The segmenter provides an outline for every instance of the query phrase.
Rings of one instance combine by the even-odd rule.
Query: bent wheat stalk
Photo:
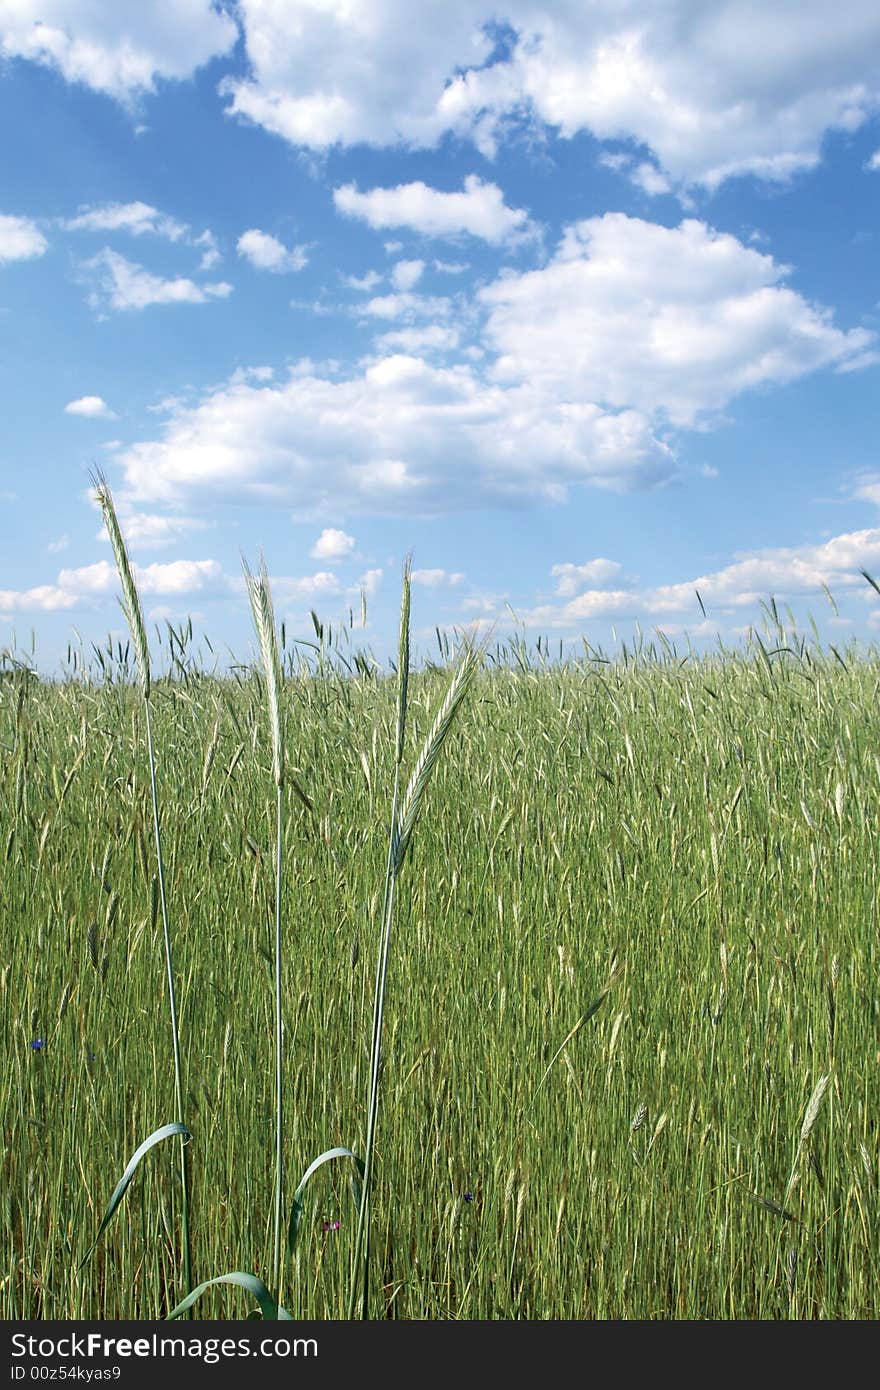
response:
[[[157,860],[157,874],[162,918],[175,1082],[175,1123],[184,1129],[182,1074],[178,1019],[158,803],[156,775],[150,712],[151,675],[148,643],[138,592],[110,490],[104,475],[98,471],[91,476],[114,554],[122,591],[121,601],[133,642],[144,703],[154,837]],[[180,1132],[180,1163],[184,1280],[187,1296],[192,1289],[191,1249],[189,1225],[189,1189],[187,1152],[185,1144],[188,1133]]]
[[[370,1061],[370,1075],[364,1160],[348,1315],[352,1319],[358,1310],[362,1320],[369,1316],[369,1259],[370,1199],[379,1103],[379,1085],[382,1057],[382,1036],[389,952],[394,916],[395,890],[428,783],[442,746],[482,660],[483,651],[467,644],[450,679],[446,692],[416,762],[401,802],[398,806],[406,721],[410,647],[409,619],[410,611],[411,560],[408,556],[404,566],[399,643],[395,773],[382,919],[375,986]]]

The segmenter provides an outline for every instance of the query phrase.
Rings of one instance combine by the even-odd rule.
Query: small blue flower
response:
[[[474,1199],[474,1195],[470,1192],[466,1192],[464,1195],[464,1202],[472,1202]]]
[[[45,1043],[45,1039],[41,1038],[37,1038],[30,1043],[33,1051],[40,1052],[44,1047]]]

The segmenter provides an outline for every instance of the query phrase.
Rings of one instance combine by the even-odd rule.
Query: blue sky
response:
[[[222,650],[246,657],[251,640],[239,558],[265,552],[279,614],[291,634],[311,637],[310,609],[334,624],[354,612],[355,641],[384,657],[394,649],[402,557],[413,551],[416,644],[428,652],[435,627],[509,630],[512,611],[528,638],[613,648],[639,626],[700,644],[741,641],[771,596],[834,644],[878,639],[880,600],[859,572],[880,573],[878,198],[880,194],[880,10],[855,0],[842,13],[822,0],[555,3],[403,0],[145,0],[137,6],[78,0],[0,0],[0,392],[4,425],[0,447],[0,647],[34,645],[41,668],[56,672],[75,633],[88,645],[122,629],[111,553],[91,496],[90,472],[103,469],[114,490],[150,622],[192,620]]]

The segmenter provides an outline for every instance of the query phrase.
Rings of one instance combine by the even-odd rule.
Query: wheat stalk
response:
[[[137,666],[145,700],[149,698],[151,681],[149,652],[143,616],[135,580],[108,483],[101,471],[94,471],[91,476],[113,551],[122,589],[121,604],[125,613],[135,650]]]
[[[280,690],[282,679],[274,611],[268,574],[264,559],[261,554],[259,576],[252,574],[243,555],[242,564],[265,677],[272,738],[273,772],[276,789],[275,944],[275,1098],[276,1120],[274,1215],[273,1228],[273,1286],[280,1299],[282,1244],[283,1164],[283,1070],[282,975],[282,867],[284,756],[280,711]]]
[[[797,1148],[791,1171],[784,1194],[782,1205],[785,1206],[796,1178],[802,1153],[808,1142],[819,1113],[824,1096],[830,1080],[830,1074],[822,1074],[818,1080],[808,1103],[801,1129]]]
[[[481,663],[483,650],[469,645],[465,650],[417,759],[401,804],[396,831],[397,836],[394,853],[395,873],[401,868],[420,809],[422,799],[441,749],[459,708]]]
[[[398,690],[396,736],[396,766],[398,770],[402,762],[406,721],[410,650],[409,636],[411,591],[411,575],[412,557],[408,553],[404,562],[402,596],[398,651]]]
[[[161,908],[175,1080],[176,1122],[183,1127],[183,1091],[178,1018],[159,814],[156,775],[150,713],[150,659],[145,627],[137,588],[109,485],[98,470],[92,478],[114,554],[122,590],[122,602],[134,646],[144,701],[148,757],[159,892]],[[187,1296],[192,1289],[191,1248],[189,1226],[189,1196],[188,1161],[184,1138],[181,1133],[180,1146],[180,1169],[182,1192],[182,1224],[184,1275]]]
[[[261,555],[259,576],[253,576],[243,556],[242,563],[267,689],[267,697],[271,728],[274,779],[278,788],[284,787],[284,758],[281,731],[279,694],[282,678],[273,605],[268,574],[264,560]]]
[[[463,699],[482,660],[483,650],[468,645],[451,680],[416,762],[398,814],[399,784],[406,716],[409,652],[411,557],[407,556],[404,566],[399,645],[396,760],[382,921],[375,985],[370,1063],[370,1086],[364,1158],[364,1169],[355,1246],[354,1273],[349,1302],[349,1318],[353,1317],[359,1300],[361,1318],[368,1317],[369,1286],[370,1207],[382,1056],[382,1037],[388,961],[393,922],[396,884],[418,815],[422,798],[441,748]]]

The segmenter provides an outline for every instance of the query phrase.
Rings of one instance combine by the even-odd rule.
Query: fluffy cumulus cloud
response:
[[[644,416],[634,411],[609,411],[588,402],[554,400],[528,383],[508,387],[487,382],[469,366],[436,367],[403,353],[379,359],[349,378],[328,378],[305,366],[278,384],[257,385],[239,378],[209,393],[197,406],[181,406],[172,413],[161,438],[136,444],[118,455],[131,497],[179,503],[199,497],[260,498],[293,504],[300,510],[338,511],[341,496],[349,509],[382,514],[409,512],[436,513],[483,503],[523,503],[539,498],[561,499],[569,483],[589,481],[614,487],[641,484],[669,474],[670,456]]]
[[[345,584],[331,571],[322,570],[313,574],[299,577],[273,576],[272,585],[276,605],[280,612],[298,609],[302,612],[313,604],[344,597],[349,601],[363,594],[370,596],[377,591],[381,582],[383,571],[378,568],[366,571],[354,584]]]
[[[494,245],[519,240],[532,233],[527,211],[506,206],[502,191],[496,184],[484,182],[477,175],[468,175],[461,191],[441,191],[419,181],[388,188],[377,187],[362,193],[352,183],[336,188],[333,195],[336,209],[344,215],[362,220],[374,228],[404,227],[435,238],[455,238],[465,233]]]
[[[65,413],[84,418],[95,419],[116,419],[115,415],[101,396],[87,395],[68,402],[64,408]]]
[[[326,528],[321,533],[310,552],[311,558],[322,559],[338,559],[346,557],[355,549],[355,539],[340,529],[334,528]]]
[[[455,68],[488,60],[494,44],[481,27],[493,14],[471,0],[421,0],[415,24],[412,7],[403,0],[374,0],[369,5],[333,0],[240,0],[238,10],[244,32],[250,71],[244,79],[227,79],[224,85],[231,112],[294,143],[321,150],[338,143],[384,145],[401,141],[420,146],[434,145],[449,121],[437,109],[438,99]]]
[[[553,565],[551,573],[557,580],[556,594],[562,596],[569,596],[590,585],[604,585],[619,574],[621,567],[619,563],[603,558],[598,558],[580,565],[569,562]]]
[[[550,6],[535,0],[420,0],[417,25],[405,0],[240,0],[233,10],[205,0],[147,0],[137,5],[97,5],[86,0],[0,0],[0,54],[52,66],[66,78],[126,103],[155,90],[159,79],[183,79],[214,58],[230,55],[241,25],[248,70],[221,82],[229,112],[304,147],[322,151],[336,144],[433,148],[449,131],[469,139],[490,156],[510,130],[532,122],[568,138],[586,130],[605,142],[653,152],[621,166],[650,193],[661,192],[666,182],[712,186],[746,172],[777,181],[817,163],[826,131],[853,131],[875,115],[880,105],[880,15],[874,0],[850,0],[844,18],[824,0],[724,0],[696,5],[689,0],[646,6],[643,0],[595,0],[588,5],[566,1]]]
[[[518,615],[528,626],[576,629],[588,620],[624,618],[653,620],[662,626],[667,620],[689,615],[702,617],[701,600],[711,625],[713,619],[744,612],[753,617],[762,599],[821,595],[826,589],[836,596],[852,592],[871,597],[862,571],[875,572],[880,565],[880,528],[841,534],[819,544],[761,550],[739,555],[727,566],[683,581],[646,587],[633,584],[605,586],[604,581],[620,575],[620,565],[605,560],[579,565],[568,562],[553,566],[551,573],[558,578],[557,595],[567,600],[562,603],[541,604]],[[605,567],[599,575],[593,567]]]
[[[236,41],[238,30],[232,18],[209,0],[145,0],[139,4],[96,4],[89,0],[0,0],[0,51],[6,58],[24,58],[57,69],[68,82],[83,84],[125,103],[155,90],[157,79],[184,79],[212,59],[229,52]]]
[[[421,278],[425,267],[424,261],[416,259],[398,261],[392,269],[391,276],[392,283],[397,290],[405,291],[412,290]]]
[[[824,0],[724,0],[696,5],[689,0],[646,6],[643,0],[605,0],[547,5],[536,0],[421,0],[417,25],[405,0],[371,0],[370,5],[329,0],[239,0],[249,73],[224,83],[230,111],[297,144],[320,150],[336,144],[433,146],[449,131],[471,138],[490,156],[511,124],[542,123],[567,138],[588,130],[601,139],[651,149],[658,165],[642,160],[631,171],[655,193],[661,178],[713,186],[738,173],[778,180],[817,163],[826,130],[855,130],[876,112],[880,95],[880,14],[873,0],[850,0],[844,18]]]
[[[258,229],[249,229],[240,236],[237,245],[238,253],[250,262],[256,269],[279,273],[297,272],[303,269],[308,262],[306,249],[299,245],[289,250],[275,237]]]
[[[783,283],[788,268],[736,239],[689,218],[673,229],[613,212],[569,227],[550,265],[524,274],[505,274],[481,293],[489,314],[486,337],[498,355],[495,370],[497,380],[538,382],[549,396],[572,400],[585,399],[616,407],[634,407],[651,415],[661,413],[675,425],[692,425],[703,412],[716,411],[741,392],[765,384],[783,384],[819,367],[853,365],[866,360],[874,336],[864,329],[838,330],[827,310],[812,305]]]
[[[833,593],[852,588],[865,589],[865,581],[860,572],[863,568],[873,572],[880,564],[880,529],[873,528],[839,535],[817,545],[763,550],[741,556],[725,568],[696,578],[686,583],[658,587],[649,595],[653,612],[677,611],[683,606],[688,592],[698,590],[707,609],[714,603],[722,607],[753,607],[769,594],[788,595],[819,593],[825,586]]]
[[[85,277],[93,286],[89,296],[90,305],[99,312],[109,309],[120,311],[143,309],[156,304],[202,304],[214,299],[226,298],[232,291],[232,286],[225,282],[199,284],[186,277],[161,278],[109,248],[105,248],[81,267]]]
[[[343,592],[343,587],[335,574],[330,571],[319,571],[312,575],[294,578],[282,576],[272,579],[272,587],[276,602],[280,605],[294,605],[300,603],[308,603],[323,598],[336,598]]]
[[[0,590],[0,613],[65,610],[90,606],[118,593],[118,574],[114,563],[101,561],[88,566],[61,570],[54,584],[37,586],[27,590]],[[217,561],[209,560],[176,560],[168,563],[134,567],[139,590],[143,596],[178,596],[199,593],[208,595],[228,592],[228,584]]]
[[[0,266],[8,262],[40,258],[47,251],[49,243],[34,221],[25,217],[4,214],[0,214]]]
[[[259,496],[306,511],[338,513],[340,497],[355,512],[435,514],[455,508],[563,499],[572,485],[586,483],[620,490],[657,486],[676,472],[675,449],[680,431],[712,422],[733,397],[758,386],[782,384],[822,367],[850,368],[871,360],[872,334],[836,327],[828,311],[808,302],[783,283],[787,272],[767,255],[691,219],[672,229],[615,213],[571,226],[546,266],[526,273],[505,272],[481,292],[482,329],[471,314],[467,327],[480,338],[460,361],[437,366],[429,353],[455,348],[460,328],[454,302],[403,291],[369,300],[360,313],[390,325],[374,342],[378,354],[355,370],[326,372],[305,361],[277,381],[240,372],[199,400],[172,403],[162,437],[137,443],[120,454],[132,500],[156,500],[195,510],[195,498]],[[573,583],[577,576],[559,573],[560,584]]]

